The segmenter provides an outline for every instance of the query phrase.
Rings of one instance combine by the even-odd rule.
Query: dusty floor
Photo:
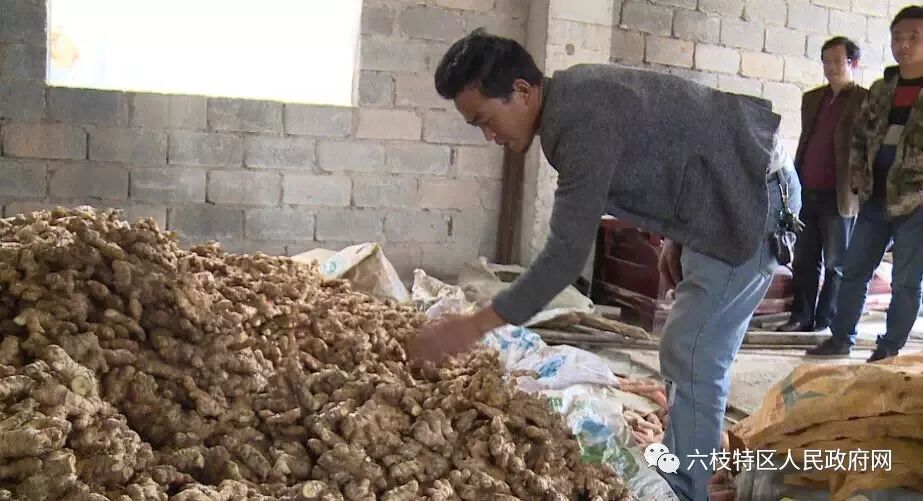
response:
[[[804,356],[804,350],[742,350],[732,369],[732,381],[729,400],[729,417],[741,417],[754,411],[760,406],[763,398],[771,386],[786,376],[797,366],[808,363],[864,363],[871,352],[871,348],[856,348],[849,359],[812,359]],[[657,350],[602,348],[593,351],[609,360],[614,372],[635,377],[657,377],[656,371],[659,366]],[[867,341],[872,345],[877,335],[884,332],[885,318],[884,313],[874,312],[864,317],[858,328],[860,341]],[[923,315],[915,325],[907,345],[901,353],[923,352]]]

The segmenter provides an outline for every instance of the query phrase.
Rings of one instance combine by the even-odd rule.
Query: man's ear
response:
[[[854,60],[851,60],[850,63],[850,67],[854,70],[858,69],[860,65],[860,60],[858,59]]]
[[[523,79],[516,79],[513,83],[513,92],[523,94],[524,97],[526,97],[530,94],[533,89],[533,87],[530,83]]]

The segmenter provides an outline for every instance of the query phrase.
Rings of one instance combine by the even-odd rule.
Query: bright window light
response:
[[[48,0],[48,84],[54,86],[230,97],[336,105],[352,105],[358,57],[359,37],[362,0],[138,0]]]

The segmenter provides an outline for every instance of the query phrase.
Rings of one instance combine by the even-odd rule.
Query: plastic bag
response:
[[[328,278],[342,278],[351,281],[356,289],[370,294],[380,298],[392,299],[402,303],[410,301],[410,296],[393,265],[388,261],[378,243],[365,243],[347,247],[329,256],[329,251],[322,249],[317,249],[293,256],[292,260],[298,262],[318,262],[321,272]]]
[[[520,388],[526,391],[530,391],[563,389],[576,384],[597,384],[617,387],[619,382],[606,361],[597,355],[571,346],[561,345],[543,347],[530,353],[513,365],[512,370],[532,370],[538,373],[538,379],[526,378],[520,378]]]

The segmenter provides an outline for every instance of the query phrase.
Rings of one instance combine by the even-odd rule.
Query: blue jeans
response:
[[[839,212],[836,192],[822,192],[805,189],[802,192],[802,206],[800,217],[805,224],[804,230],[798,234],[795,249],[795,260],[793,264],[793,298],[791,320],[819,328],[831,325],[835,317],[838,290],[842,280],[843,266],[847,245],[855,223],[855,217],[842,217]],[[819,280],[823,264],[824,282],[818,298]]]
[[[766,237],[753,256],[745,263],[735,266],[684,248],[681,257],[683,278],[675,290],[675,301],[663,329],[660,347],[660,366],[667,388],[669,407],[669,421],[663,444],[681,460],[680,470],[676,474],[661,473],[680,498],[701,501],[707,501],[707,482],[713,473],[710,468],[703,468],[695,454],[704,454],[706,466],[712,450],[718,450],[730,381],[730,368],[739,349],[753,313],[767,291],[778,263],[770,247],[768,236],[776,229],[782,205],[778,180],[774,175],[767,184],[770,211],[765,224]],[[789,207],[796,215],[800,209],[800,185],[790,160],[782,172],[791,197]]]
[[[893,218],[887,216],[884,200],[875,197],[862,204],[856,227],[845,258],[844,275],[838,298],[838,313],[832,328],[833,340],[852,347],[856,339],[856,326],[862,314],[870,281],[889,244],[893,241],[892,297],[887,314],[885,335],[878,338],[878,346],[893,352],[900,350],[904,345],[917,318],[921,303],[921,280],[923,276],[923,208],[918,208],[909,215]]]

